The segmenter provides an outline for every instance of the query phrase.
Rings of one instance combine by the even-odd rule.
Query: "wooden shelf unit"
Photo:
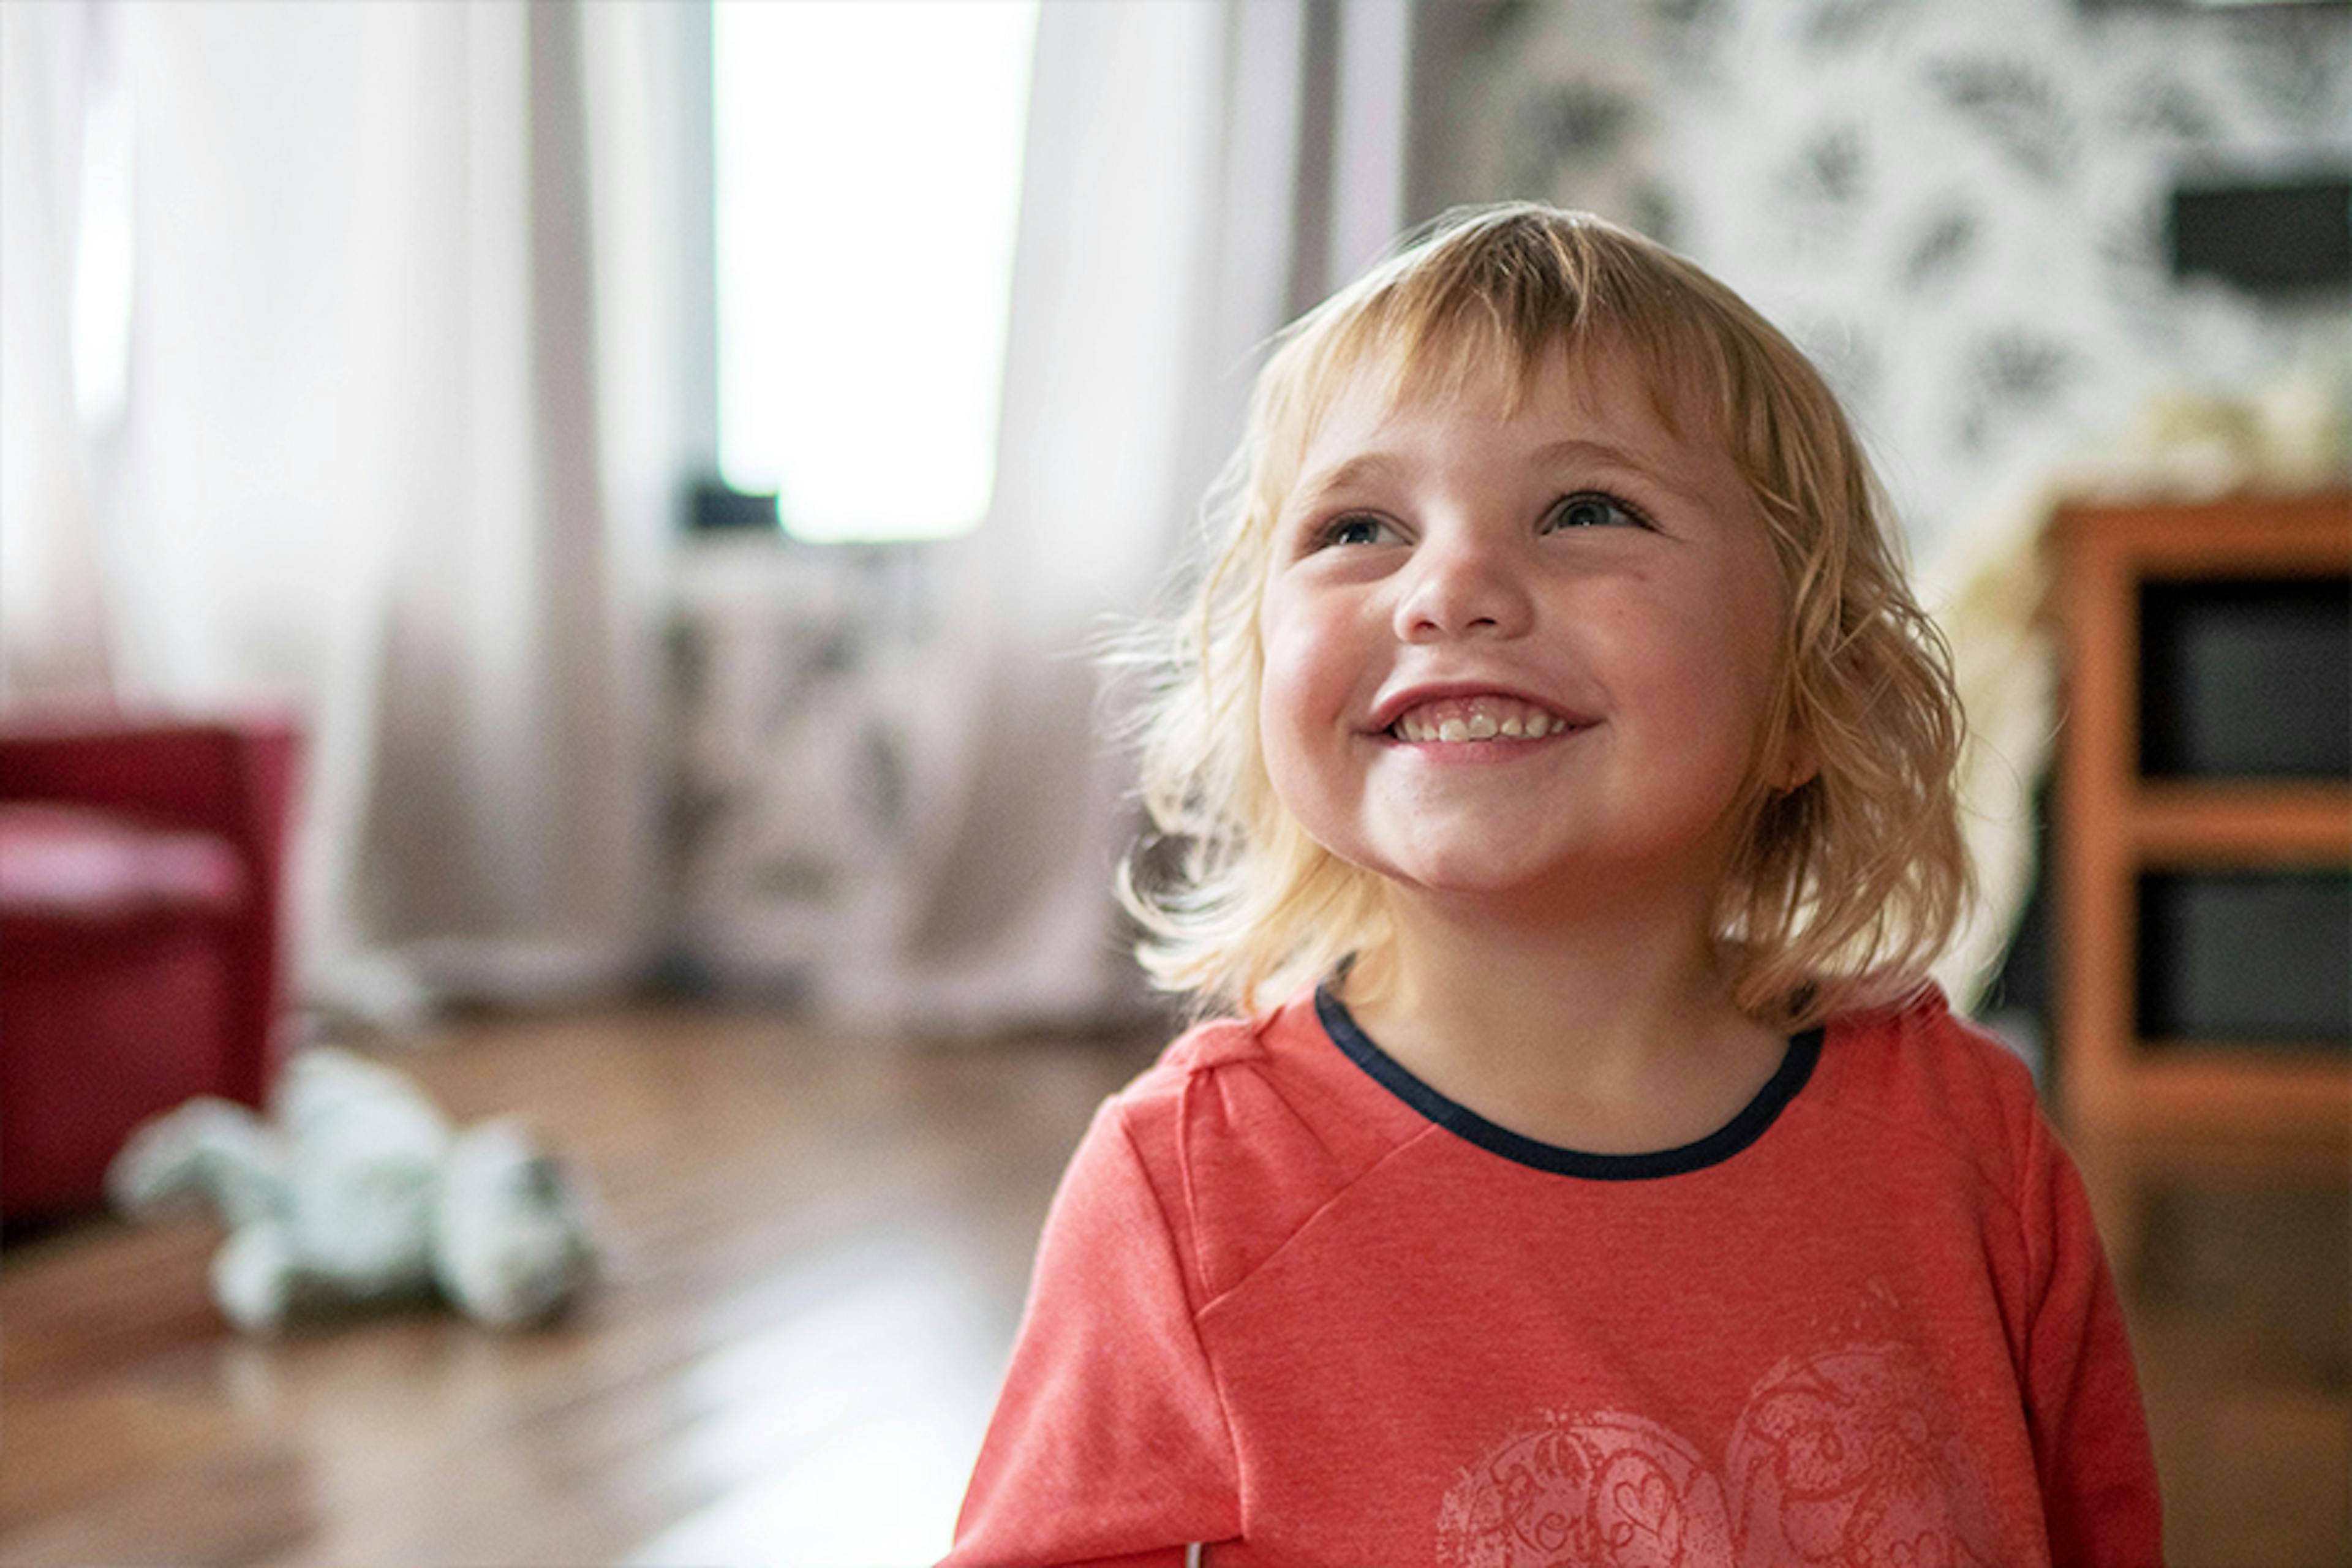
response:
[[[2143,870],[2306,868],[2326,870],[2352,867],[2352,781],[2290,782],[2146,778],[2141,775],[2140,588],[2147,582],[2352,577],[2352,491],[2306,496],[2244,496],[2192,504],[2066,505],[2053,522],[2068,696],[2054,834],[2058,928],[2056,1020],[2062,1110],[2072,1131],[2111,1142],[2244,1140],[2335,1158],[2352,1143],[2352,1052],[2139,1038],[2136,1016],[2139,942],[2137,888]]]

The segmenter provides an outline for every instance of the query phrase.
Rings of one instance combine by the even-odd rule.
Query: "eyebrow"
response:
[[[1354,456],[1328,470],[1305,477],[1293,489],[1293,503],[1319,501],[1323,497],[1370,481],[1393,479],[1406,468],[1402,459],[1387,453],[1375,451]]]
[[[1593,462],[1625,469],[1686,500],[1702,503],[1706,497],[1669,471],[1629,450],[1607,443],[1571,437],[1546,444],[1535,451],[1534,458],[1539,463]]]
[[[1608,443],[1576,437],[1570,437],[1544,444],[1531,454],[1532,462],[1544,466],[1587,462],[1626,470],[1688,501],[1702,501],[1705,497],[1668,471],[1626,449]],[[1292,505],[1317,503],[1329,495],[1364,483],[1393,479],[1409,467],[1401,458],[1383,451],[1359,454],[1323,472],[1307,476],[1292,492]]]

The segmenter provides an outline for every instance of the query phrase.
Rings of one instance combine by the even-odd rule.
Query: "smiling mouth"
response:
[[[1383,733],[1409,743],[1475,742],[1519,739],[1538,739],[1582,728],[1582,724],[1523,700],[1495,694],[1465,698],[1445,698],[1416,705],[1400,715]]]

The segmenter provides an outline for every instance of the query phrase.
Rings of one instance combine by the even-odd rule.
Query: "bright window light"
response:
[[[121,420],[126,408],[133,280],[133,129],[129,98],[119,77],[103,78],[88,100],[81,163],[79,216],[72,300],[75,383],[78,410],[87,429],[106,430]]]
[[[716,0],[713,16],[719,467],[736,490],[777,492],[784,527],[798,538],[835,542],[939,538],[970,530],[986,514],[992,493],[1036,0]]]

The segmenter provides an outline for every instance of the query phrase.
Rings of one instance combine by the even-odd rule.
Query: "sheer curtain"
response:
[[[394,1015],[439,992],[525,993],[599,985],[632,969],[644,944],[650,773],[643,675],[659,518],[635,476],[649,460],[606,439],[613,367],[643,351],[599,336],[616,286],[659,293],[642,275],[601,276],[590,212],[588,62],[613,26],[586,8],[491,2],[462,5],[13,5],[6,6],[7,447],[5,664],[12,703],[107,694],[125,703],[214,711],[266,700],[303,714],[311,749],[297,885],[299,973],[313,998]],[[128,381],[115,426],[74,429],[75,369],[48,328],[75,316],[75,222],[120,197],[131,219]],[[127,190],[82,189],[71,173],[73,135],[111,80],[131,117]],[[660,399],[629,389],[633,414],[659,413]]]
[[[82,8],[38,4],[0,7],[0,698],[21,699],[27,691],[60,700],[102,700],[111,689],[104,587],[94,516],[92,457],[106,419],[84,420],[77,393],[74,333],[77,260],[82,252],[85,132],[101,105],[121,103],[108,37]],[[120,316],[121,289],[110,290]]]
[[[1219,383],[1277,322],[1266,301],[1223,299],[1216,271],[1224,241],[1287,219],[1287,182],[1254,201],[1228,183],[1234,38],[1249,8],[1154,0],[1116,6],[1046,5],[1039,20],[1010,331],[997,488],[990,516],[971,537],[928,549],[922,564],[941,628],[908,677],[954,693],[924,705],[936,721],[914,750],[929,796],[917,800],[878,942],[828,966],[818,994],[836,1015],[866,1025],[978,1029],[1025,1018],[1066,1018],[1117,1008],[1123,975],[1108,889],[1129,829],[1126,767],[1100,733],[1097,679],[1086,650],[1112,616],[1140,613],[1213,464],[1233,395]]]
[[[837,853],[823,866],[827,913],[762,946],[761,890],[730,863],[709,869],[729,972],[745,977],[806,959],[811,998],[829,1016],[861,1027],[970,1033],[1131,1013],[1143,999],[1110,892],[1114,865],[1135,828],[1130,760],[1106,735],[1109,700],[1088,650],[1118,618],[1143,614],[1192,526],[1201,497],[1239,435],[1248,381],[1269,334],[1391,238],[1402,209],[1409,8],[1400,0],[1342,6],[1298,0],[1139,0],[1119,5],[1047,4],[1038,22],[995,497],[988,519],[967,539],[914,549],[903,573],[929,629],[872,658],[861,694],[827,702],[842,746],[877,732],[904,754],[902,826],[857,855]],[[799,811],[790,781],[744,813]],[[755,825],[736,821],[719,840],[751,844]]]
[[[690,277],[695,104],[677,90],[697,16],[688,5],[10,2],[0,111],[5,311],[0,317],[0,692],[11,705],[69,698],[212,710],[268,700],[301,712],[312,743],[298,873],[298,971],[314,1001],[394,1020],[442,995],[524,998],[604,990],[639,977],[663,937],[663,630],[675,561],[667,531],[677,484],[698,453],[695,323],[709,283]],[[829,952],[816,1000],[848,1021],[957,1028],[1096,1015],[1132,999],[1108,876],[1129,828],[1125,763],[1098,740],[1097,681],[1083,651],[1108,615],[1141,610],[1237,427],[1254,347],[1394,217],[1402,96],[1404,0],[1140,0],[1121,5],[1048,4],[1040,25],[996,508],[974,536],[926,552],[907,575],[936,619],[928,652],[878,675],[867,695],[923,715],[909,742],[906,840],[880,869],[882,916]],[[115,241],[131,264],[119,396],[70,329]]]

